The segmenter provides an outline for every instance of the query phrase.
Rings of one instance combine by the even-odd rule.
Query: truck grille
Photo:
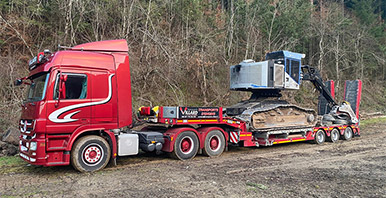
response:
[[[34,120],[30,120],[26,119],[27,120],[20,120],[20,125],[19,123],[20,128],[19,128],[22,135],[24,134],[27,135],[33,135],[30,133],[34,130],[35,126],[35,122]]]

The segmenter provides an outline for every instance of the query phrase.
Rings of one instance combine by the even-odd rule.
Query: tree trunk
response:
[[[336,83],[337,81],[336,88],[336,93],[340,93],[339,90],[340,81],[340,77],[339,72],[340,72],[339,67],[339,57],[340,53],[339,46],[339,34],[338,34],[335,39],[336,39],[336,43],[335,56],[335,62],[336,78]]]
[[[227,55],[228,60],[231,56],[233,40],[234,30],[234,14],[235,16],[234,9],[234,5],[233,1],[230,1],[231,13],[228,29],[228,36],[229,40],[228,38]]]
[[[73,0],[69,0],[68,5],[65,7],[67,7],[66,14],[65,32],[65,34],[64,40],[67,44],[67,39],[69,34],[69,30],[71,26],[72,28],[72,6]]]

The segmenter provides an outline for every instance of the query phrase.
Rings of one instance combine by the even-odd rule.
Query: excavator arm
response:
[[[356,117],[354,112],[348,102],[344,102],[340,105],[336,102],[327,86],[324,85],[323,80],[318,69],[308,65],[304,65],[301,67],[302,71],[302,81],[307,80],[313,83],[314,87],[323,95],[328,102],[331,108],[331,111],[328,116],[324,115],[323,119],[329,119],[330,122],[332,118],[335,121],[345,119],[345,116],[342,116],[342,114],[348,115],[349,119],[349,122],[353,123],[357,123],[358,121],[357,117]]]
[[[330,105],[330,107],[338,105],[338,104],[335,100],[331,94],[331,93],[328,88],[324,85],[323,80],[320,74],[319,70],[311,66],[307,65],[302,65],[302,73],[303,75],[302,80],[307,80],[313,83],[314,87],[324,96],[329,103]]]

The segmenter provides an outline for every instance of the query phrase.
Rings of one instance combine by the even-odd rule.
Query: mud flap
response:
[[[117,158],[115,157],[116,158],[111,157],[110,159],[109,166],[113,167],[117,166]]]
[[[327,99],[324,97],[322,93],[321,92],[319,96],[318,107],[318,115],[323,115],[327,114],[331,111],[331,107],[329,107]],[[329,81],[324,82],[325,86],[327,87],[330,92],[332,97],[335,98],[335,93],[334,82],[333,80],[329,80]]]
[[[345,80],[344,99],[344,100],[350,103],[351,107],[355,114],[358,120],[359,118],[359,107],[361,98],[362,84],[361,80],[347,80],[346,82]]]

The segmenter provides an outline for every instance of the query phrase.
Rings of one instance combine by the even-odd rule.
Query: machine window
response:
[[[67,79],[65,83],[66,98],[64,99],[85,99],[87,96],[87,76],[83,74],[71,74],[65,73],[63,74],[67,75]],[[55,88],[54,99],[57,99],[59,94],[59,82],[59,75],[57,75],[56,84]]]
[[[298,84],[299,82],[299,77],[300,65],[299,61],[291,60],[291,76]]]
[[[285,64],[285,72],[289,74],[290,74],[290,60],[288,59],[286,59]]]

